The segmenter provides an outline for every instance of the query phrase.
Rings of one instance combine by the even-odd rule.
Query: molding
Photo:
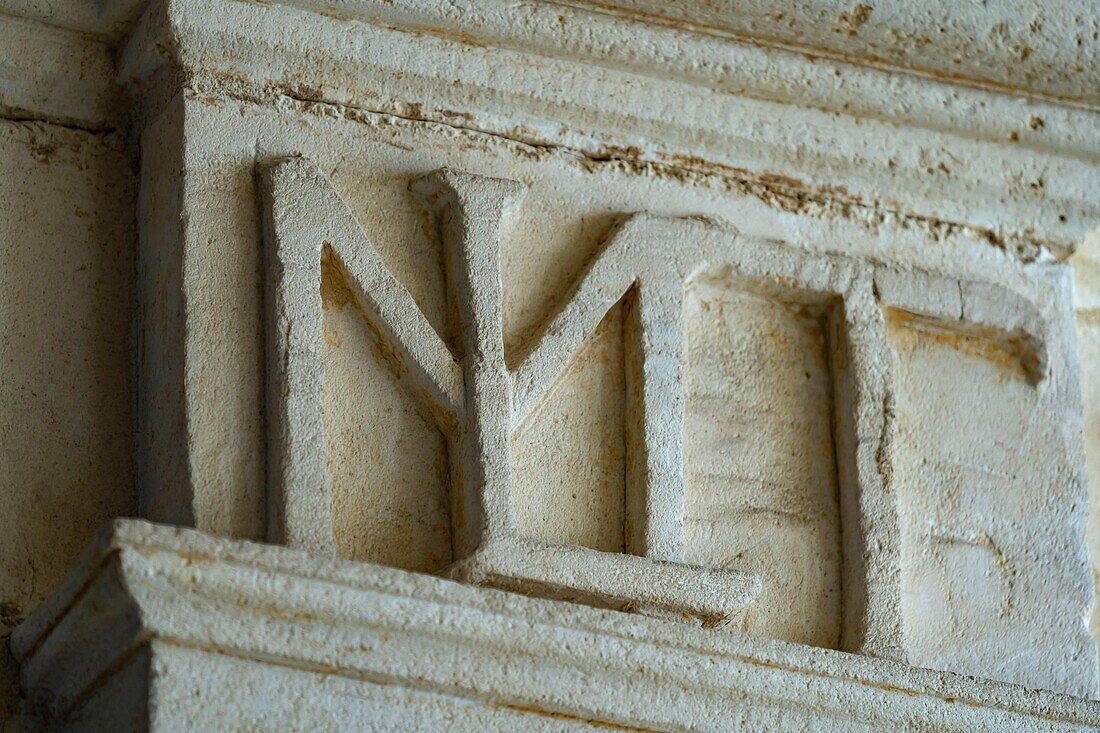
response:
[[[722,33],[721,29],[628,10],[626,6],[646,4],[646,0],[622,0],[615,2],[542,0],[516,7],[508,0],[460,0],[444,5],[428,0],[396,0],[380,3],[357,0],[281,0],[271,4],[290,10],[308,11],[340,21],[361,22],[384,28],[448,38],[473,46],[487,46],[628,71],[643,76],[682,82],[702,89],[850,115],[948,131],[994,141],[1008,141],[1014,132],[1024,145],[1097,155],[1100,136],[1094,128],[1076,126],[1098,111],[1095,106],[1075,105],[1040,96],[1025,101],[1015,90],[977,87],[975,79],[921,75],[908,69],[872,64],[846,53],[822,55],[822,48],[787,43],[779,38]],[[690,14],[690,2],[667,6],[667,16]],[[1042,126],[1032,127],[1029,115],[1049,115]]]
[[[97,133],[113,131],[125,117],[124,100],[116,84],[113,48],[100,40],[78,33],[46,25],[38,21],[0,15],[0,68],[4,77],[0,89],[0,118],[24,121],[39,121]]]
[[[459,0],[444,5],[430,0],[287,0],[276,4],[233,0],[107,0],[102,2],[0,0],[0,12],[9,14],[0,31],[18,36],[4,59],[33,81],[0,101],[10,116],[28,116],[100,131],[122,106],[111,82],[110,43],[121,39],[122,81],[138,84],[157,107],[186,85],[204,94],[273,103],[284,100],[429,120],[512,138],[662,175],[701,174],[763,188],[781,207],[814,216],[855,216],[872,226],[897,217],[937,238],[958,228],[1030,260],[1050,253],[1063,260],[1100,220],[1100,127],[1089,81],[1095,44],[1076,42],[1095,31],[1096,15],[1037,8],[1032,26],[997,36],[996,18],[1027,15],[1026,3],[986,13],[960,12],[945,20],[925,17],[903,3],[879,3],[856,29],[848,25],[846,3],[817,0],[778,20],[770,6],[753,2],[737,14],[692,7],[659,8],[644,0],[511,3],[507,0]],[[24,54],[27,23],[49,30],[52,39],[34,38],[43,51]],[[66,59],[63,73],[37,61],[44,57]],[[57,51],[78,38],[87,48]],[[1025,45],[1029,57],[1013,64]]]
[[[814,0],[781,8],[766,0],[751,0],[736,4],[689,0],[671,4],[653,0],[548,0],[541,4],[564,19],[578,14],[599,15],[790,51],[796,54],[878,69],[893,74],[912,74],[957,85],[1094,108],[1100,105],[1100,69],[1096,41],[1100,17],[1067,0],[1039,3],[1030,0],[1005,0],[994,7],[956,8],[947,16],[928,13],[922,3],[892,0],[854,6],[846,0]],[[0,13],[29,18],[58,27],[101,36],[120,37],[140,13],[149,0],[0,0]],[[423,0],[281,0],[281,4],[312,8],[324,13],[347,17],[373,17],[399,25],[402,18],[434,26],[464,26],[476,32],[486,26],[456,20],[474,10],[498,16],[515,10],[499,0],[444,5]]]
[[[148,100],[168,100],[183,86],[205,95],[340,115],[350,120],[365,111],[473,129],[654,176],[701,177],[733,189],[748,187],[786,211],[811,216],[858,218],[871,228],[893,220],[925,230],[933,241],[960,230],[1025,260],[1066,256],[1100,219],[1100,127],[1094,112],[804,55],[735,40],[544,3],[464,2],[442,6],[422,0],[396,1],[391,5],[299,3],[307,8],[215,0],[166,0],[151,7],[121,53],[121,78],[144,89]]]
[[[341,685],[350,698],[362,697],[379,688],[428,697],[444,704],[457,699],[490,707],[500,715],[520,708],[534,715],[653,729],[727,730],[739,723],[788,730],[831,730],[857,721],[876,729],[920,728],[976,731],[1073,730],[1100,725],[1100,703],[830,651],[467,586],[385,567],[314,557],[291,549],[213,538],[194,531],[119,519],[86,551],[61,589],[12,634],[12,649],[22,664],[22,685],[41,713],[54,722],[74,711],[85,725],[123,715],[116,704],[120,690],[133,695],[164,730],[183,723],[190,707],[152,712],[156,703],[182,694],[217,697],[217,688],[234,682],[217,673],[229,661],[246,678],[250,696],[289,698],[320,689],[319,680]],[[232,728],[247,723],[243,709],[218,707],[218,724]],[[189,665],[156,662],[172,650],[189,650]],[[152,657],[144,677],[135,678],[131,660]],[[338,725],[315,706],[295,713]],[[96,695],[115,695],[116,705],[105,705]]]
[[[531,596],[558,599],[595,607],[633,612],[711,627],[727,624],[729,619],[749,607],[762,590],[763,582],[759,574],[735,569],[709,568],[625,554],[608,553],[577,546],[565,546],[519,537],[514,537],[488,544],[445,570],[442,575],[460,582],[511,591]]]
[[[1002,0],[996,4],[950,5],[950,12],[932,13],[926,3],[903,0],[878,0],[874,3],[854,4],[845,0],[817,0],[779,5],[767,0],[743,0],[737,4],[696,0],[668,3],[658,0],[564,0],[569,3],[659,24],[670,25],[870,66],[899,73],[917,74],[966,86],[1095,106],[1100,102],[1100,69],[1098,65],[1100,16],[1069,0]]]

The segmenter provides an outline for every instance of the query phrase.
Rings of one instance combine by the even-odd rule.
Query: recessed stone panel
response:
[[[832,431],[832,388],[826,306],[812,306],[747,289],[745,284],[725,278],[702,277],[690,282],[685,299],[684,324],[686,341],[685,390],[685,559],[698,565],[742,567],[762,574],[764,589],[756,601],[734,625],[746,631],[821,646],[836,646],[840,634],[841,566],[837,478]]]
[[[611,309],[549,393],[512,435],[512,501],[519,533],[531,538],[562,545],[578,545],[608,552],[624,552],[625,452],[623,428],[624,410],[623,306]]]
[[[329,490],[334,539],[338,556],[379,563],[416,571],[435,572],[451,562],[451,544],[447,442],[423,405],[397,381],[377,333],[359,307],[356,296],[348,286],[337,257],[326,249],[322,254],[321,284],[325,372],[323,406],[326,449],[326,478]]]
[[[1011,341],[960,331],[894,311],[888,316],[889,338],[895,354],[895,426],[893,436],[893,483],[898,501],[903,634],[908,660],[915,665],[966,673],[978,670],[990,677],[1028,684],[1073,686],[1068,667],[1052,662],[1051,647],[1062,647],[1065,655],[1075,651],[1056,638],[1064,633],[1044,609],[1051,598],[1065,591],[1067,577],[1046,562],[1042,536],[1063,522],[1046,507],[1057,495],[1064,480],[1053,457],[1060,453],[1060,432],[1043,406],[1040,392],[1051,385],[1033,385],[1032,358],[1014,348]],[[1047,514],[1042,524],[1034,519]]]

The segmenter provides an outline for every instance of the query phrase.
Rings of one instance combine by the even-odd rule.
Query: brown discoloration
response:
[[[1091,328],[1100,328],[1100,308],[1082,308],[1075,311],[1076,319],[1078,326],[1085,326]]]
[[[440,272],[445,272],[442,237],[435,217],[422,200],[411,192],[411,188],[416,179],[412,179],[407,187],[410,196],[416,203],[416,209],[420,224],[421,233],[433,253],[435,253],[437,266]],[[447,320],[445,326],[439,334],[456,361],[461,361],[464,357],[464,346],[460,337],[460,320],[458,312],[458,305],[453,288],[446,288]]]
[[[21,607],[17,603],[10,601],[0,602],[0,626],[7,629],[18,625],[24,618]]]
[[[400,124],[409,122],[444,125],[463,134],[469,146],[479,149],[498,149],[503,144],[514,156],[535,161],[557,157],[591,174],[615,173],[673,181],[681,185],[721,189],[740,196],[749,196],[783,212],[820,219],[839,218],[851,220],[873,231],[887,224],[904,229],[920,229],[933,241],[942,242],[959,235],[983,242],[1012,255],[1023,262],[1031,262],[1041,258],[1049,246],[1032,231],[1008,233],[908,212],[896,200],[867,201],[842,186],[810,184],[790,176],[768,172],[753,171],[688,155],[659,152],[648,158],[638,147],[603,146],[594,151],[585,151],[547,142],[530,129],[517,127],[503,133],[481,129],[473,122],[458,123],[437,111],[426,111],[420,104],[402,105],[400,110],[370,111],[289,96],[300,111],[325,116],[338,115],[345,119],[366,124]],[[1070,253],[1060,248],[1050,252],[1059,260]]]
[[[839,21],[842,27],[840,30],[846,30],[848,35],[855,36],[859,30],[867,21],[870,17],[873,10],[872,6],[864,4],[857,4],[850,12],[842,13],[839,17]]]
[[[624,422],[624,466],[625,478],[624,491],[626,495],[624,515],[624,534],[626,538],[638,536],[643,520],[632,507],[638,503],[632,500],[634,488],[644,486],[644,468],[646,460],[646,448],[641,423],[637,418],[641,413],[644,386],[642,378],[642,349],[641,340],[643,336],[639,311],[639,288],[634,284],[623,298],[622,332],[623,342],[624,390],[623,418]],[[624,550],[628,552],[635,550],[627,545]]]
[[[605,314],[552,384],[541,400],[532,407],[512,432],[513,505],[521,534],[548,542],[582,546],[606,552],[622,553],[625,549],[624,524],[625,491],[623,430],[626,417],[622,408],[624,386],[622,301]],[[589,415],[562,413],[562,405],[577,404],[578,399],[588,405]],[[559,520],[574,514],[585,518],[563,524]],[[559,448],[549,454],[545,448],[548,440]],[[562,493],[561,486],[573,488]]]
[[[325,242],[323,246],[320,260],[321,268],[320,290],[322,302],[322,308],[326,310],[332,309],[341,310],[349,305],[359,309],[358,299],[347,283],[347,274],[333,252],[329,243]]]
[[[184,562],[187,566],[196,565],[204,565],[212,563],[213,559],[208,556],[190,552],[181,552],[177,554]]]
[[[360,314],[366,327],[372,334],[380,357],[393,368],[397,377],[402,378],[407,376],[409,368],[399,347],[390,342],[366,312],[353,289],[348,284],[351,279],[343,265],[327,243],[322,249],[321,260],[321,269],[322,273],[320,285],[323,309],[341,309],[351,306]]]
[[[502,709],[548,718],[582,723],[587,727],[592,727],[596,729],[624,731],[645,731],[649,729],[613,723],[594,718],[585,717],[550,711],[538,708],[503,703],[496,706]]]
[[[893,343],[900,348],[912,349],[918,347],[913,339],[898,338],[905,329],[919,333],[970,357],[984,360],[996,366],[1004,379],[1022,380],[1033,386],[1042,379],[1042,359],[1040,351],[1033,338],[1025,334],[1000,332],[964,323],[946,323],[898,309],[890,309],[887,316],[887,326]]]
[[[438,114],[443,118],[458,121],[464,123],[471,123],[475,121],[475,117],[471,113],[457,111],[446,109],[439,109]]]
[[[411,377],[401,351],[391,345],[365,312],[344,266],[326,242],[320,257],[322,306],[324,310],[326,401],[323,409],[328,455],[327,475],[333,519],[333,531],[337,556],[385,564],[419,572],[435,572],[453,561],[447,437],[454,433],[454,417],[436,405],[430,394]],[[393,429],[386,439],[405,448],[397,452],[375,451],[365,445],[364,437],[375,433],[381,418]],[[393,540],[414,533],[402,551]]]
[[[450,461],[451,468],[450,477],[451,483],[452,530],[452,551],[455,556],[459,556],[459,549],[455,544],[456,539],[463,534],[466,527],[466,518],[463,498],[465,494],[465,477],[461,461]]]

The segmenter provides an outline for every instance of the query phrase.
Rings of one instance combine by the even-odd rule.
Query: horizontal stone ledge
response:
[[[692,622],[711,627],[721,625],[743,610],[761,593],[762,581],[758,574],[736,570],[715,569],[671,562],[661,562],[634,555],[603,552],[579,546],[563,546],[522,538],[516,538],[491,544],[452,566],[443,575],[461,582],[621,611],[639,611],[647,615]]]
[[[577,10],[585,19],[559,34],[552,20],[562,9],[551,4],[466,4],[464,12],[432,20],[434,4],[416,2],[429,17],[406,14],[384,3],[357,6],[356,21],[321,13],[311,1],[262,5],[215,0],[171,0],[145,15],[119,53],[119,81],[147,92],[143,109],[155,109],[186,87],[201,97],[272,106],[287,114],[310,114],[356,122],[386,119],[441,125],[467,134],[488,135],[537,151],[580,159],[589,167],[609,165],[647,175],[708,182],[756,197],[787,213],[860,221],[871,231],[900,222],[938,240],[960,234],[1026,261],[1069,257],[1100,216],[1092,193],[1100,176],[1096,112],[837,62],[807,59],[801,54]]]
[[[785,730],[918,729],[988,731],[1085,730],[1100,725],[1100,703],[821,649],[555,601],[543,600],[363,563],[322,558],[279,547],[214,538],[194,531],[119,519],[84,554],[62,587],[12,635],[11,648],[20,662],[24,691],[44,719],[97,729],[167,730],[202,724],[234,729],[345,728],[404,730],[446,723],[479,729],[572,730],[603,724],[655,730]]]

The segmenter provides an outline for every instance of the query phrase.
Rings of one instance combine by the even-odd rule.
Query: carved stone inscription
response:
[[[927,442],[914,454],[910,425],[923,419],[913,376],[928,368],[924,336],[1001,344],[1025,392],[1039,394],[1047,369],[1044,322],[1026,300],[969,284],[802,250],[745,235],[715,222],[635,214],[620,221],[524,353],[505,358],[500,243],[521,211],[524,187],[511,181],[440,170],[411,185],[443,250],[450,312],[449,334],[438,334],[382,262],[344,202],[313,163],[295,157],[264,166],[267,263],[269,512],[272,539],[309,550],[368,559],[521,592],[735,628],[771,637],[954,668],[951,660],[926,642],[944,631],[921,608],[951,583],[952,547],[985,548],[983,531],[922,531],[925,522],[939,522],[923,485],[929,460],[946,465]],[[326,341],[351,333],[356,320],[390,381],[380,397],[334,401],[326,396]],[[327,475],[345,469],[339,457],[367,441],[401,476],[370,509],[386,517],[349,530],[350,495],[329,495]],[[559,445],[586,440],[596,469],[559,462]],[[326,444],[355,411],[374,421],[374,434],[339,434],[339,446]],[[378,432],[389,409],[417,415],[413,432]],[[584,416],[560,412],[558,394],[590,404]],[[1012,613],[1018,592],[1001,593],[997,613]],[[940,565],[913,559],[939,548],[948,554]],[[596,377],[578,377],[592,362],[601,365]],[[989,552],[1002,570],[1014,561]],[[948,302],[966,296],[967,312]],[[1001,461],[990,452],[979,464]]]
[[[325,434],[318,417],[321,411],[319,286],[322,266],[339,270],[341,282],[410,393],[420,396],[448,441],[451,464],[450,532],[453,560],[448,574],[487,584],[528,587],[600,605],[637,608],[659,614],[687,615],[709,624],[726,621],[760,591],[758,577],[736,570],[683,567],[682,389],[679,384],[681,286],[691,259],[646,261],[646,237],[669,238],[662,221],[635,219],[616,234],[604,255],[580,282],[574,295],[513,375],[506,366],[503,347],[499,253],[501,230],[523,191],[512,182],[445,172],[424,178],[413,187],[432,213],[444,244],[448,284],[458,339],[454,353],[426,323],[408,295],[388,273],[325,178],[306,160],[289,160],[268,168],[268,300],[270,493],[270,520],[273,539],[321,553],[334,553],[332,506],[325,478]],[[632,300],[624,340],[627,425],[626,481],[621,549],[627,554],[611,555],[581,547],[563,547],[521,535],[515,518],[510,455],[513,430],[538,406],[582,344],[617,303],[628,295]],[[659,268],[673,264],[673,276]],[[709,238],[731,238],[715,231]]]

